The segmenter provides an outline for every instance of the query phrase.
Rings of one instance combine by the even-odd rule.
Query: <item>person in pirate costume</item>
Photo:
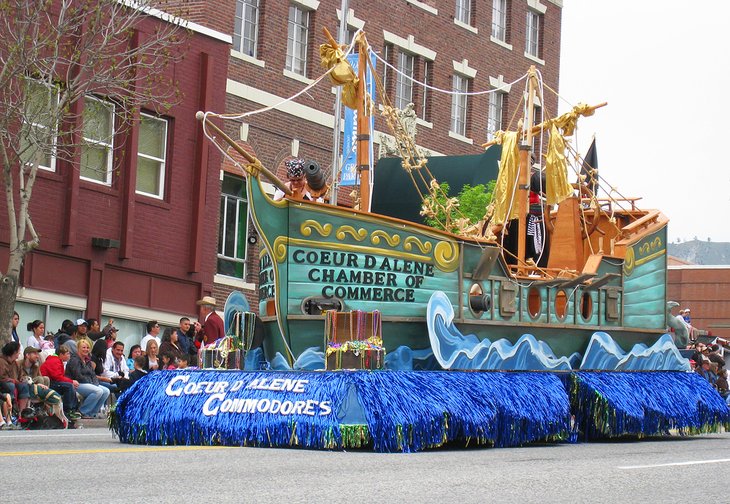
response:
[[[313,198],[312,191],[307,182],[305,175],[304,165],[305,161],[300,158],[293,158],[285,162],[287,170],[287,177],[288,181],[284,184],[294,193],[290,198],[301,200],[322,202],[324,200],[320,197]],[[285,194],[282,190],[277,189],[273,197],[274,201],[279,201],[284,198]]]

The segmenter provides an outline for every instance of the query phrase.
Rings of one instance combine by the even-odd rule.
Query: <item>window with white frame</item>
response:
[[[540,31],[540,25],[541,15],[538,13],[528,9],[526,20],[526,46],[525,50],[527,54],[536,58],[540,57],[539,51]]]
[[[458,73],[453,75],[453,88],[451,118],[451,130],[452,132],[465,137],[467,136],[467,115],[468,97],[467,95],[469,87],[469,78]]]
[[[111,185],[113,158],[114,117],[115,109],[113,104],[87,95],[84,102],[82,143],[81,150],[80,175],[82,179],[107,185]]]
[[[166,120],[146,114],[141,114],[140,121],[137,164],[136,187],[136,193],[163,199],[164,191],[166,164],[168,125]]]
[[[258,28],[259,20],[259,0],[236,0],[236,6],[233,42],[233,48],[238,51],[252,57],[257,57]]]
[[[504,102],[505,93],[497,91],[490,93],[487,127],[487,140],[493,140],[495,132],[502,130]]]
[[[26,82],[26,95],[22,129],[20,139],[20,157],[22,162],[28,164],[38,163],[38,167],[46,170],[55,171],[57,126],[56,113],[58,106],[58,88],[29,78]]]
[[[492,30],[491,34],[494,38],[507,43],[507,18],[508,0],[493,0],[492,19]]]
[[[431,70],[432,66],[429,60],[424,59],[422,62],[422,81],[425,85],[421,89],[421,108],[418,114],[419,118],[425,121],[430,121],[430,113],[428,87],[431,83]]]
[[[455,18],[456,20],[470,26],[471,20],[471,0],[456,0],[455,13]]]
[[[398,72],[396,78],[395,107],[399,109],[405,109],[409,103],[413,103],[413,84],[415,64],[415,56],[400,50],[398,58]]]
[[[217,273],[223,275],[245,280],[245,270],[248,230],[248,217],[245,184],[246,179],[224,172],[221,190],[221,199],[219,229],[219,238],[217,259]]]
[[[382,55],[383,55],[383,59],[388,65],[384,65],[382,77],[383,87],[385,89],[389,92],[390,90],[388,86],[389,84],[390,73],[389,65],[393,65],[393,61],[394,45],[385,43]]]
[[[289,10],[287,44],[286,69],[299,75],[306,76],[306,70],[310,11],[305,10],[298,6],[290,5]]]

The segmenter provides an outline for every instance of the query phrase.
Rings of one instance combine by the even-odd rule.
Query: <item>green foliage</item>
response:
[[[484,218],[487,206],[491,203],[496,181],[492,180],[487,185],[479,184],[473,187],[466,183],[456,198],[449,197],[450,187],[446,181],[424,199],[424,207],[432,208],[432,212],[426,213],[425,223],[429,226],[455,233],[466,227],[477,223]]]

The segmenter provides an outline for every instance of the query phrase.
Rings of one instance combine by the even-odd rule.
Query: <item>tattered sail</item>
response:
[[[517,175],[519,168],[518,132],[508,132],[500,131],[495,134],[496,141],[502,145],[499,173],[495,187],[493,200],[494,204],[494,215],[493,219],[495,224],[504,224],[508,221],[519,217],[519,207],[515,201]]]

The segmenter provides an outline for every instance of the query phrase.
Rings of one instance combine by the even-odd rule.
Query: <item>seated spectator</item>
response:
[[[70,378],[79,382],[78,391],[83,398],[80,410],[83,418],[95,418],[101,408],[106,402],[110,393],[109,389],[100,385],[95,370],[95,366],[91,358],[91,341],[85,337],[80,337],[77,342],[78,353],[72,354],[67,364],[65,374]]]
[[[57,351],[60,346],[66,343],[70,339],[74,331],[75,327],[73,321],[67,319],[62,322],[61,327],[58,332],[54,335],[54,346]]]
[[[13,315],[11,322],[11,333],[12,341],[18,342],[20,346],[21,353],[23,349],[22,343],[19,336],[17,331],[17,327],[19,324],[19,320],[20,320],[18,312],[14,310]]]
[[[160,363],[158,361],[158,351],[159,347],[155,339],[151,339],[147,341],[145,352],[146,350],[146,362],[144,367],[145,371],[152,371],[156,370],[161,369]]]
[[[178,340],[179,336],[177,330],[172,328],[166,328],[163,334],[162,341],[159,350],[160,355],[167,354],[174,358],[178,358],[182,356],[184,352],[180,346]]]
[[[138,355],[134,360],[134,370],[130,374],[130,382],[133,383],[137,381],[149,373],[144,369],[147,362],[146,357],[142,355]]]
[[[50,385],[50,380],[42,375],[40,371],[40,353],[38,349],[34,347],[28,346],[23,351],[24,356],[22,361],[20,361],[21,373],[21,378],[25,376],[29,376],[34,383],[41,383],[47,387]]]
[[[710,360],[705,356],[701,356],[698,362],[698,367],[697,365],[696,371],[704,378],[714,387],[716,387],[716,382],[717,378],[716,374],[712,372]]]
[[[695,344],[695,350],[690,358],[698,365],[702,361],[702,357],[708,354],[709,352],[706,345],[699,342]]]
[[[124,343],[120,341],[115,341],[111,348],[107,349],[104,365],[104,372],[112,381],[117,387],[120,392],[126,390],[131,384],[129,381],[129,372],[124,355]]]
[[[113,344],[117,341],[118,329],[112,325],[106,325],[102,331],[105,340],[107,345],[107,348],[111,348]]]
[[[12,400],[10,394],[2,392],[0,392],[0,430],[14,430],[19,428],[12,423]]]
[[[27,324],[27,330],[31,332],[27,342],[26,348],[31,347],[42,350],[53,348],[53,343],[46,340],[45,337],[45,326],[43,321],[39,320],[35,320]]]
[[[112,380],[111,373],[108,373],[105,367],[107,348],[106,343],[104,339],[98,339],[93,345],[90,357],[94,364],[94,369],[100,386],[108,388],[112,394],[118,392],[118,388]]]
[[[81,338],[85,338],[88,331],[88,323],[83,319],[77,319],[76,324],[73,328],[71,336],[65,343],[70,349],[73,354],[77,353],[77,341]],[[90,344],[92,342],[89,340]]]
[[[131,346],[128,356],[127,362],[127,366],[129,370],[134,370],[134,362],[135,358],[142,355],[142,350],[140,345],[136,344]]]
[[[49,378],[50,384],[50,388],[59,393],[62,397],[64,414],[70,419],[75,420],[81,416],[78,410],[78,401],[76,391],[79,385],[79,382],[68,377],[64,373],[64,364],[70,359],[71,355],[70,349],[65,345],[61,345],[56,354],[48,357],[40,367],[40,371],[42,375]]]
[[[100,327],[100,324],[98,320],[94,318],[90,318],[86,319],[87,325],[88,323],[87,337],[94,343],[100,339],[104,336],[103,332]]]
[[[15,404],[18,412],[26,408],[28,403],[29,393],[28,384],[21,382],[21,370],[18,362],[18,358],[20,354],[20,344],[14,340],[2,346],[2,355],[0,355],[0,392],[5,392],[11,395],[11,398],[15,400]]]

